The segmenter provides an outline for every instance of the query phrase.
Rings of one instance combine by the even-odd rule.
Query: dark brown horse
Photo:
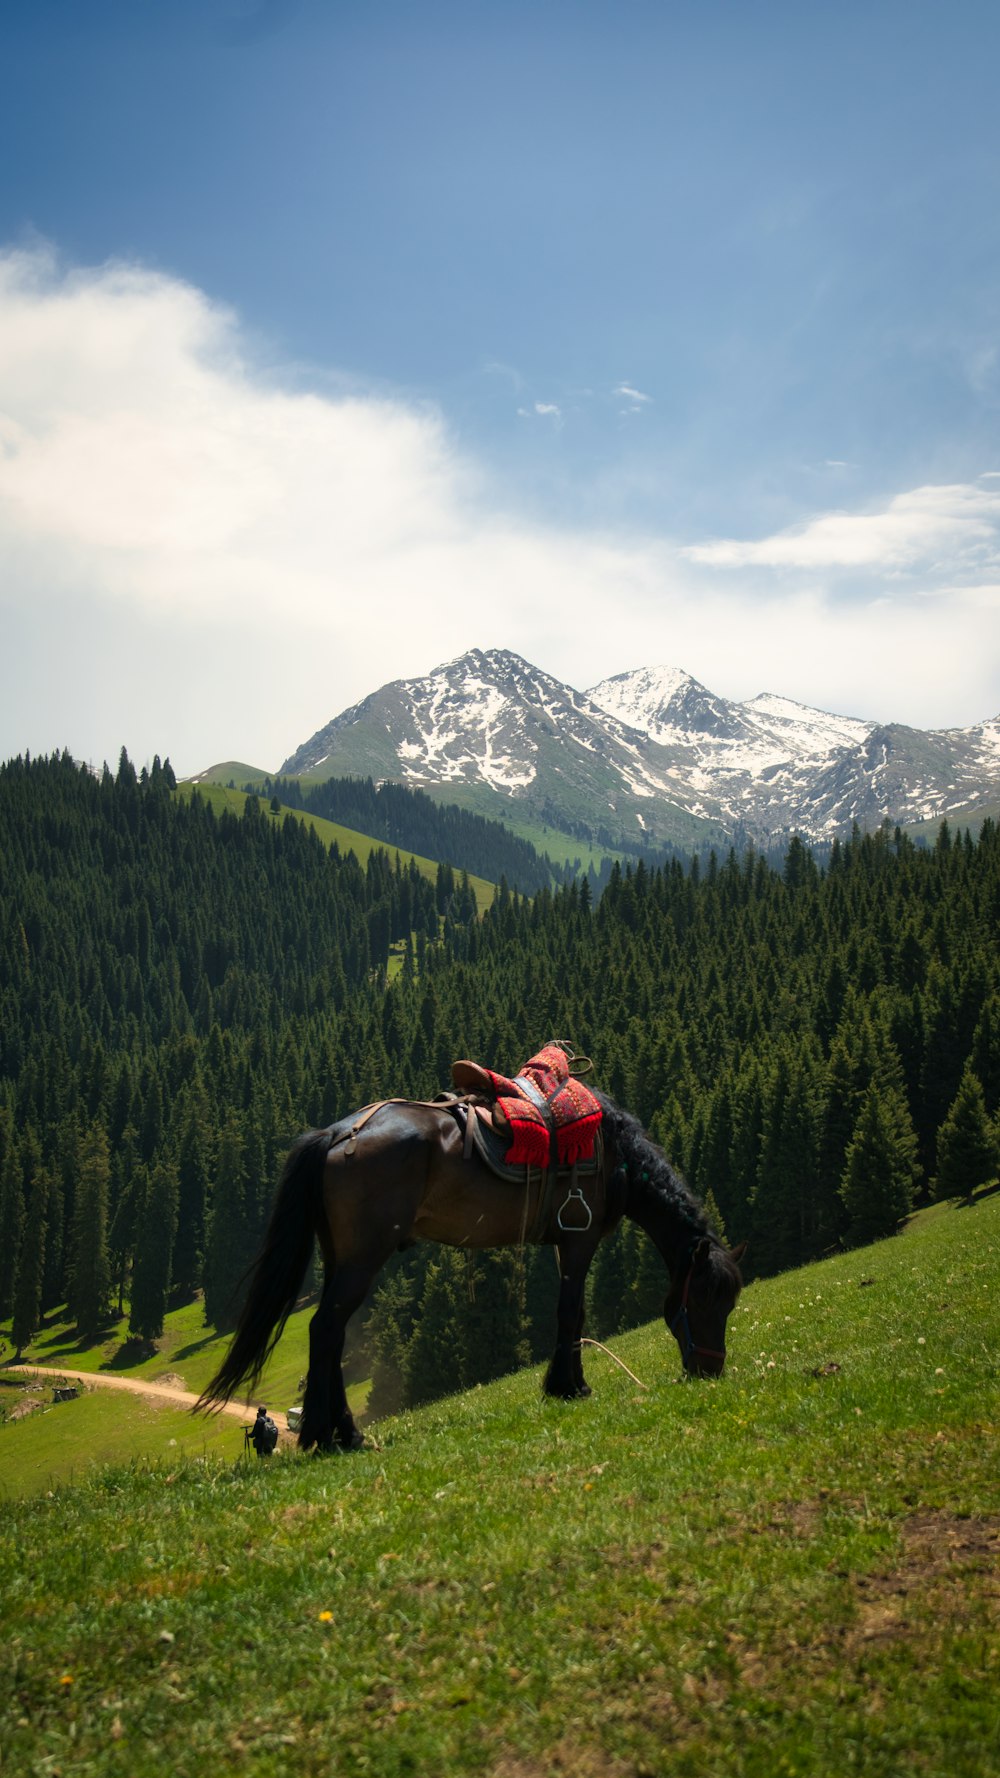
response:
[[[341,1366],[346,1327],[390,1254],[418,1239],[474,1249],[513,1246],[528,1238],[555,1246],[560,1275],[556,1346],[542,1386],[561,1399],[589,1395],[581,1360],[585,1281],[596,1248],[626,1214],[645,1230],[663,1257],[670,1278],[663,1314],[680,1348],[684,1369],[692,1375],[719,1376],[725,1363],[725,1325],[741,1288],[741,1247],[730,1251],[719,1241],[701,1207],[665,1157],[630,1115],[600,1095],[603,1118],[599,1163],[593,1174],[539,1176],[520,1187],[496,1176],[467,1138],[468,1107],[394,1101],[298,1139],[284,1165],[269,1228],[229,1352],[197,1405],[205,1408],[228,1400],[243,1383],[253,1389],[301,1291],[315,1236],[325,1261],[325,1286],[310,1326],[308,1375],[299,1438],[301,1448],[355,1448],[363,1442],[347,1404]]]

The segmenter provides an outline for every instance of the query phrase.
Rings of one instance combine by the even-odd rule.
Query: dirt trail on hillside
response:
[[[3,1374],[31,1376],[78,1381],[84,1384],[120,1390],[165,1403],[191,1408],[196,1405],[198,1398],[196,1394],[168,1384],[161,1384],[131,1377],[31,1364],[7,1364],[2,1367]],[[220,1412],[242,1419],[245,1423],[253,1420],[256,1405],[230,1401],[222,1405]],[[294,1434],[289,1433],[285,1414],[271,1407],[270,1412],[284,1440],[294,1440]]]

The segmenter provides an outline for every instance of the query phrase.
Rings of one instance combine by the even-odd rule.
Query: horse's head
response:
[[[738,1263],[745,1251],[746,1243],[730,1250],[706,1235],[696,1241],[674,1277],[664,1305],[666,1325],[678,1342],[685,1371],[691,1375],[714,1377],[721,1375],[725,1362],[725,1334],[727,1320],[743,1285]]]

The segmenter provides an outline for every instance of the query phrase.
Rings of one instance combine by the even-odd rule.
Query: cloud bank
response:
[[[740,698],[768,688],[838,711],[932,725],[968,723],[1000,710],[999,494],[995,480],[902,493],[880,513],[822,515],[768,540],[703,542],[601,531],[591,515],[575,529],[529,521],[510,507],[484,467],[459,450],[439,411],[363,392],[316,393],[269,369],[248,346],[237,315],[180,280],[135,264],[67,269],[48,251],[0,253],[0,598],[4,613],[0,756],[64,746],[98,764],[125,743],[138,761],[168,752],[180,772],[232,757],[271,768],[334,714],[390,678],[418,674],[472,646],[508,646],[580,688],[612,672],[661,661],[682,666],[719,692]],[[867,577],[843,596],[836,575],[846,567]]]
[[[926,571],[944,559],[952,566],[1000,575],[1000,492],[991,488],[992,472],[985,473],[978,485],[927,486],[899,495],[881,511],[862,514],[840,512],[820,516],[807,523],[757,541],[724,540],[686,547],[681,553],[691,561],[708,566],[735,568],[751,566],[806,569],[873,568],[885,573],[917,568]]]

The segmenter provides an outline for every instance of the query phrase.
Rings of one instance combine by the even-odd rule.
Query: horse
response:
[[[310,1325],[308,1372],[298,1439],[302,1450],[358,1449],[364,1442],[347,1404],[341,1364],[347,1323],[364,1301],[389,1255],[422,1239],[457,1247],[489,1248],[519,1245],[526,1239],[531,1178],[522,1189],[497,1175],[470,1139],[476,1105],[443,1095],[443,1103],[385,1100],[323,1130],[305,1131],[293,1145],[283,1167],[268,1228],[229,1350],[193,1411],[217,1409],[244,1383],[253,1391],[300,1293],[316,1237],[324,1260],[324,1285]],[[704,1209],[633,1116],[599,1093],[602,1118],[594,1171],[541,1175],[530,1239],[555,1247],[560,1277],[555,1348],[542,1383],[546,1395],[566,1399],[589,1396],[581,1355],[586,1277],[597,1247],[627,1215],[653,1239],[670,1276],[663,1313],[689,1376],[719,1377],[724,1369],[726,1323],[743,1283],[739,1267],[746,1243],[729,1250],[714,1232]]]

